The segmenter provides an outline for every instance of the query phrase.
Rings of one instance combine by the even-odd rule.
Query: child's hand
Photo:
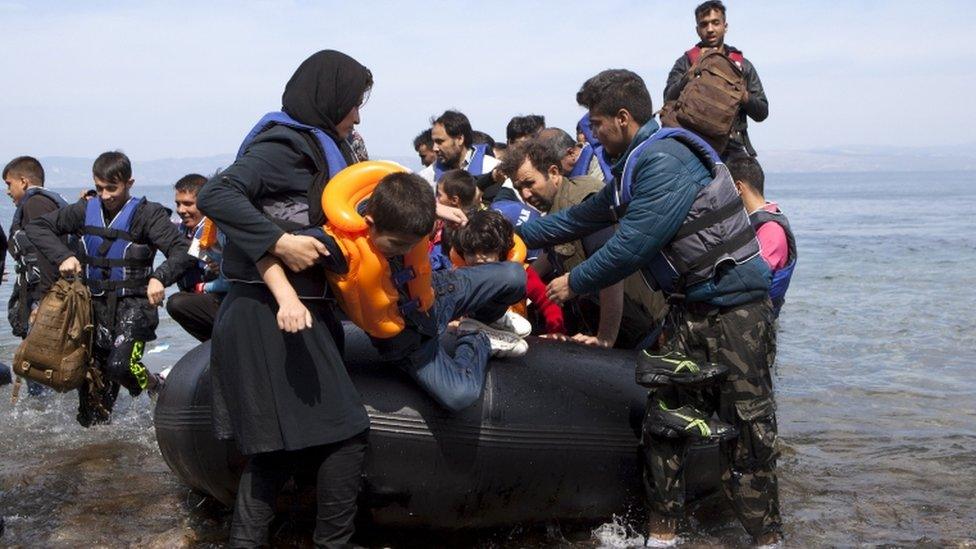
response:
[[[290,333],[296,333],[304,329],[311,328],[312,324],[312,318],[310,313],[300,300],[296,299],[287,301],[280,306],[277,315],[277,320],[279,328],[284,331]]]

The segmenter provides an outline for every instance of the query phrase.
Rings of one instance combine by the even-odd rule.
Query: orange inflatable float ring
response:
[[[520,237],[516,234],[514,237],[514,247],[510,250],[506,260],[518,263],[524,265],[527,255],[527,247]],[[454,267],[463,267],[468,266],[461,255],[452,247],[450,254],[450,259]]]
[[[411,300],[409,304],[401,304],[394,277],[387,259],[377,250],[368,237],[368,229],[365,219],[357,211],[357,205],[370,195],[380,180],[388,174],[408,171],[402,165],[386,161],[366,161],[351,165],[338,173],[328,182],[322,196],[322,206],[327,219],[325,231],[334,237],[345,256],[349,268],[347,274],[326,273],[342,309],[353,322],[375,338],[392,338],[405,328],[400,306],[415,307],[422,311],[428,311],[434,302],[427,236],[404,256],[404,271],[412,272],[412,276],[406,283],[407,293]]]

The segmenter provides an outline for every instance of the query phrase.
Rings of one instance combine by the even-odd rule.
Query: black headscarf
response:
[[[372,74],[368,69],[346,54],[332,50],[323,50],[312,55],[301,64],[286,85],[282,98],[282,110],[297,121],[320,128],[337,140],[340,140],[335,126],[363,99],[363,95],[372,84]]]

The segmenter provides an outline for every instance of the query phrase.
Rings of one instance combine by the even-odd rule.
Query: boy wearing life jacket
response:
[[[157,390],[163,380],[158,375],[150,373],[141,361],[145,342],[153,340],[158,322],[157,307],[163,303],[165,287],[174,283],[194,261],[187,253],[189,244],[170,221],[168,210],[159,204],[131,195],[133,181],[130,161],[123,153],[115,151],[101,154],[93,164],[93,176],[98,195],[39,217],[27,225],[27,235],[43,255],[53,260],[63,276],[83,275],[91,292],[95,329],[92,357],[98,375],[80,388],[78,422],[85,427],[108,421],[121,384],[135,397],[144,390]],[[77,253],[64,244],[62,236],[81,234],[81,245]],[[158,249],[164,253],[167,259],[154,269],[153,260]]]
[[[414,294],[411,282],[422,279],[424,266],[412,260],[427,261],[426,253],[416,254],[414,250],[431,232],[436,217],[434,194],[429,184],[416,174],[397,172],[384,176],[373,191],[365,208],[365,220],[370,250],[375,249],[385,260],[386,270],[379,273],[349,272],[369,260],[347,246],[342,248],[345,258],[330,257],[325,267],[353,282],[346,290],[333,279],[333,286],[348,316],[369,334],[372,342],[383,359],[397,362],[422,388],[443,406],[452,411],[459,411],[475,403],[481,397],[489,356],[507,357],[520,356],[527,351],[527,343],[503,324],[508,307],[525,297],[525,273],[520,265],[508,261],[468,269],[435,271],[429,277],[434,301],[423,310],[422,298]],[[288,282],[280,262],[266,257],[257,264],[263,278],[279,304],[279,326],[286,331],[301,331],[308,316],[296,299],[294,290]],[[370,324],[370,315],[377,314],[372,305],[344,292],[353,293],[368,285],[378,287],[385,282],[370,277],[391,277],[399,295],[396,306],[403,328],[390,335],[380,338]],[[467,317],[460,324],[453,357],[440,343],[450,321],[462,316]],[[337,250],[337,240],[329,235],[319,236],[330,250]],[[359,311],[349,310],[353,302],[361,303]]]
[[[12,294],[8,303],[8,318],[14,335],[22,338],[27,335],[32,313],[45,293],[58,278],[58,268],[31,243],[24,228],[33,219],[66,206],[67,202],[57,193],[44,188],[45,175],[41,163],[33,157],[21,156],[10,161],[3,170],[3,179],[7,186],[7,192],[16,206],[10,229],[9,250],[15,262],[16,277]],[[44,385],[28,380],[28,394],[38,395],[44,392]],[[67,244],[67,239],[62,240]]]
[[[214,322],[222,299],[229,288],[229,283],[219,275],[219,243],[214,243],[215,250],[200,250],[200,242],[207,224],[205,216],[197,209],[197,196],[200,190],[207,181],[207,177],[197,174],[188,174],[175,183],[175,201],[177,213],[181,219],[178,229],[190,244],[190,254],[198,259],[196,264],[187,269],[177,282],[180,291],[170,296],[166,303],[167,313],[185,330],[199,341],[206,341],[211,338]]]
[[[445,172],[441,179],[437,184],[436,191],[437,202],[442,205],[466,211],[480,204],[480,191],[476,185],[474,177],[464,170],[457,169]],[[432,267],[436,270],[447,269],[451,268],[450,255],[452,238],[451,236],[455,228],[441,220],[437,220],[431,240],[431,248],[430,252]]]
[[[764,197],[764,173],[758,161],[753,157],[745,155],[737,155],[726,162],[758,238],[761,248],[761,254],[772,272],[772,280],[769,295],[772,302],[774,318],[778,316],[784,301],[797,260],[797,249],[795,239],[788,220],[776,203],[766,201]]]
[[[514,245],[514,227],[502,214],[494,210],[483,210],[468,213],[468,223],[455,231],[452,242],[454,251],[462,258],[466,267],[506,261]],[[544,323],[543,333],[549,335],[565,335],[566,331],[562,308],[546,298],[546,285],[531,266],[526,269],[526,295],[530,302],[530,307],[538,312]],[[518,313],[506,311],[507,322],[518,335],[525,335],[531,333],[532,325]]]

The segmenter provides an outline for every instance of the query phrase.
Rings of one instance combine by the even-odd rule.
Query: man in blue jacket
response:
[[[770,304],[767,297],[770,275],[730,175],[713,149],[689,131],[668,128],[662,131],[654,120],[651,99],[642,78],[629,70],[607,70],[586,81],[576,96],[579,104],[587,108],[593,131],[613,163],[614,182],[581,204],[521,226],[518,232],[530,248],[569,242],[618,222],[614,236],[592,256],[549,284],[548,296],[559,303],[613,284],[639,270],[668,296],[671,305],[660,354],[683,359],[660,361],[653,373],[642,439],[645,485],[650,505],[649,541],[659,545],[675,544],[679,519],[684,515],[683,459],[689,442],[723,439],[723,476],[726,492],[745,528],[759,544],[777,543],[781,535],[775,467],[777,434],[769,359],[773,351]],[[729,372],[719,385],[683,384],[689,369],[697,372],[709,363],[721,363]],[[644,350],[638,362],[652,357]],[[673,362],[673,372],[662,367]]]

